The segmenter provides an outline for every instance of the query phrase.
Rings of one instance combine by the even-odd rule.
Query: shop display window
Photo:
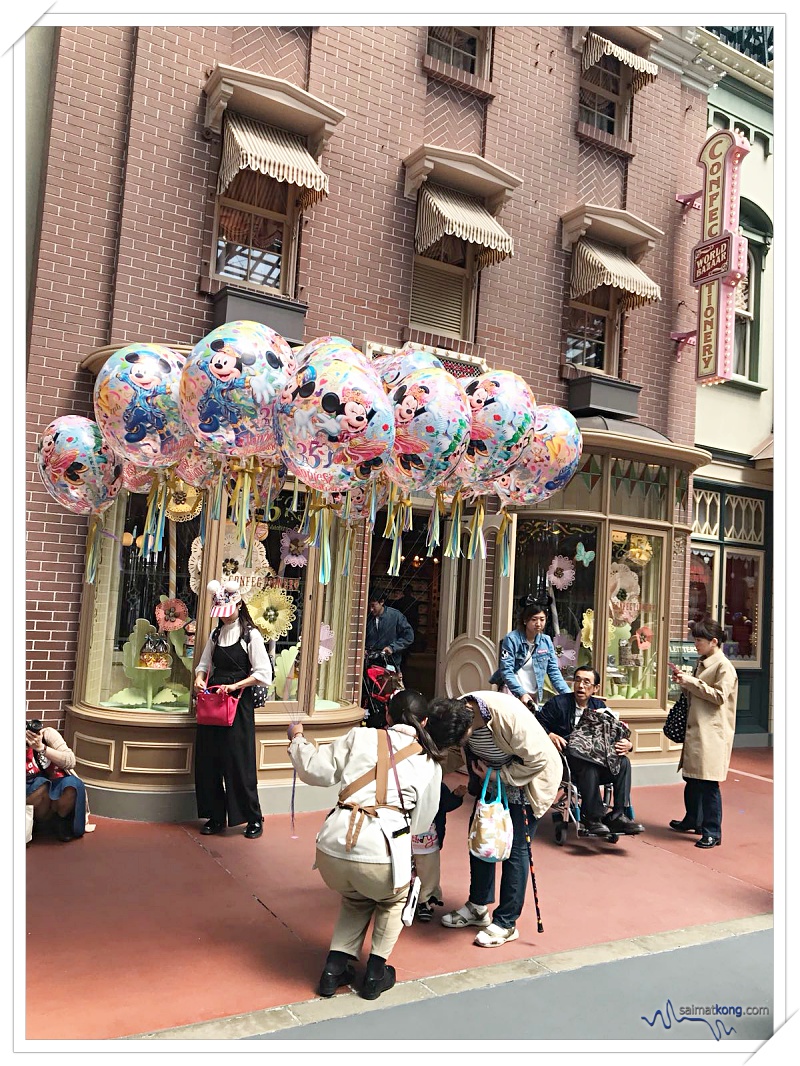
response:
[[[633,517],[671,521],[673,516],[669,496],[669,468],[659,465],[625,459],[613,459],[611,463],[611,513]]]
[[[629,700],[655,700],[658,688],[657,659],[661,637],[659,621],[662,613],[661,584],[664,549],[663,537],[612,526],[610,534],[611,557],[607,595],[608,621],[607,625],[605,674],[607,695]]]
[[[719,560],[719,550],[713,546],[696,545],[691,549],[688,623],[690,632],[694,623],[717,617],[717,579]]]
[[[518,523],[515,574],[515,625],[517,621],[517,607],[526,596],[533,596],[542,602],[551,597],[551,614],[546,631],[553,639],[561,671],[565,678],[571,678],[576,667],[595,663],[595,592],[598,534],[597,526],[536,518],[531,520],[521,519]]]
[[[753,551],[726,549],[724,565],[724,592],[723,623],[726,633],[725,654],[735,662],[755,666],[760,665],[760,629],[759,606],[762,601],[763,587],[763,553]]]

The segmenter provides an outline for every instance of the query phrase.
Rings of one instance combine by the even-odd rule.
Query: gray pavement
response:
[[[389,1006],[357,1013],[245,1038],[285,1041],[388,1040],[578,1040],[705,1040],[722,1043],[734,1040],[766,1040],[773,1034],[773,933],[770,928],[704,943],[585,966],[560,973],[548,973]],[[747,1008],[768,1008],[769,1014],[747,1015]]]

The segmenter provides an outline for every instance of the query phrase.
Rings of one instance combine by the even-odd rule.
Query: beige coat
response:
[[[698,662],[694,676],[683,675],[681,683],[689,698],[686,734],[678,770],[687,778],[721,782],[726,780],[734,738],[738,689],[738,677],[735,669],[720,648]]]
[[[558,792],[563,777],[563,764],[561,756],[552,741],[530,711],[514,696],[493,691],[482,691],[468,694],[480,697],[492,712],[488,726],[498,747],[503,751],[519,757],[522,761],[508,764],[500,770],[504,783],[524,788],[535,817],[540,819],[551,806]]]

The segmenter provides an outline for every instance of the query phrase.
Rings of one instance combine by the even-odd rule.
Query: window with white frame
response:
[[[750,251],[747,258],[748,272],[740,281],[735,290],[734,370],[735,375],[750,378],[751,337],[753,320],[753,288],[751,282],[754,275],[754,257]]]
[[[483,77],[488,76],[489,30],[485,28],[473,27],[453,27],[428,27],[427,54],[433,58],[471,74]]]
[[[410,319],[410,327],[458,339],[472,340],[474,329],[475,297],[477,281],[474,247],[467,241],[453,235],[445,235],[423,254],[415,254],[412,284]]]
[[[626,140],[630,139],[630,107],[631,97],[629,69],[615,56],[605,54],[597,64],[582,72],[579,91],[579,121],[610,135]]]
[[[569,301],[565,359],[568,364],[613,375],[617,369],[618,310],[616,291],[608,285],[598,287],[580,300]]]
[[[215,223],[215,277],[260,290],[269,289],[282,294],[290,294],[294,281],[294,257],[298,216],[295,200],[296,188],[291,185],[249,170],[243,170],[233,180],[223,196],[218,196]]]

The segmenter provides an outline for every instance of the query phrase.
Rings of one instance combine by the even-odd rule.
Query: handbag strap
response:
[[[346,786],[339,795],[338,802],[343,802],[371,781],[376,779],[378,769],[377,765]],[[411,756],[422,752],[422,747],[414,741],[397,754],[395,761],[399,762]],[[386,732],[378,729],[378,749],[380,755],[380,736]]]

